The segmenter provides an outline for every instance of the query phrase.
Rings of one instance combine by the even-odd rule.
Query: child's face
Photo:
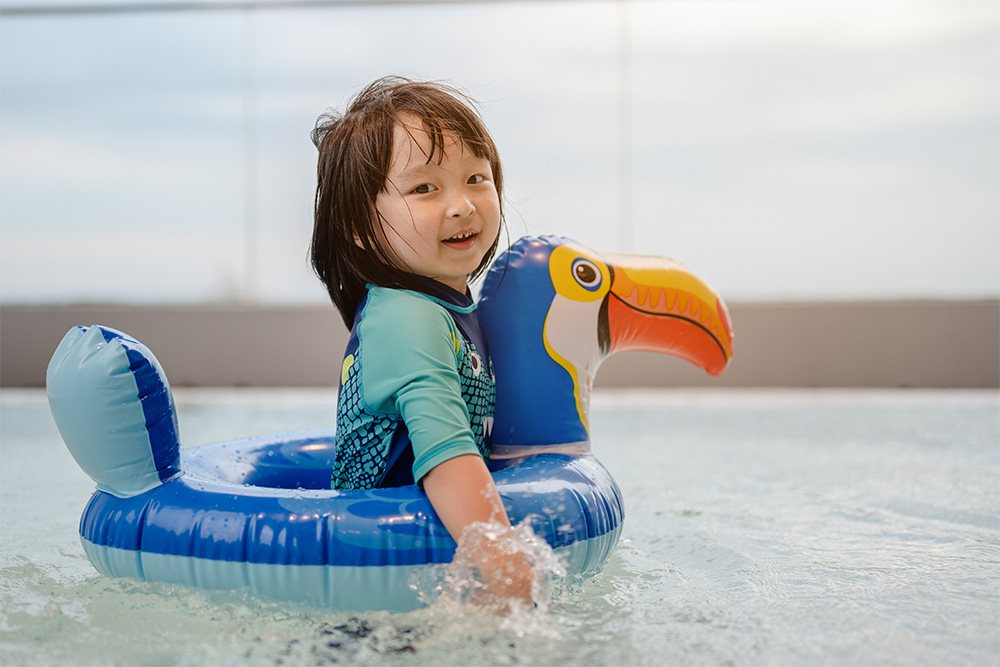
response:
[[[376,207],[383,219],[382,225],[388,247],[395,256],[398,268],[433,279],[465,293],[468,275],[477,269],[499,233],[500,206],[489,161],[478,157],[453,136],[445,135],[443,160],[438,164],[438,153],[428,164],[427,157],[433,143],[417,117],[407,114],[402,117],[406,127],[395,126],[392,158],[385,189],[376,199]]]

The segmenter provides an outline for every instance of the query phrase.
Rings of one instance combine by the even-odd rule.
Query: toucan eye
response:
[[[579,258],[573,262],[572,269],[573,276],[579,285],[590,291],[595,291],[600,287],[602,280],[602,273],[594,263],[586,259]]]
[[[611,268],[605,264],[599,256],[572,243],[565,243],[554,248],[549,257],[549,278],[558,295],[570,300],[586,303],[597,301],[604,298],[613,282]]]

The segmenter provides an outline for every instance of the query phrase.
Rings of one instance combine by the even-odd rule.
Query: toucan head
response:
[[[665,353],[682,358],[702,368],[711,375],[721,375],[732,356],[733,335],[727,309],[721,298],[683,264],[661,257],[624,255],[600,255],[571,241],[552,249],[548,265],[550,277],[558,300],[584,305],[597,309],[597,339],[601,359],[620,351],[639,350]],[[559,336],[553,321],[551,334],[554,339]]]
[[[723,372],[732,356],[733,335],[728,313],[721,298],[684,265],[661,257],[600,254],[565,238],[547,237],[520,239],[493,264],[483,288],[478,314],[489,344],[497,382],[497,401],[493,432],[494,451],[571,443],[589,449],[589,395],[599,363],[612,354],[633,349],[658,352],[680,357],[717,376]]]

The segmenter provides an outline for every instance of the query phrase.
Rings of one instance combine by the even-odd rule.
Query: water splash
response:
[[[412,590],[416,591],[421,602],[443,612],[466,613],[474,609],[498,612],[512,622],[527,620],[530,626],[536,625],[533,621],[548,614],[554,579],[567,576],[564,565],[549,545],[534,533],[529,519],[512,528],[495,521],[474,523],[467,527],[458,545],[453,562],[433,566],[415,574],[410,584]]]

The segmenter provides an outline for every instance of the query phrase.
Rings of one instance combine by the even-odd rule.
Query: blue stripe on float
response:
[[[215,485],[183,476],[142,495],[123,499],[101,492],[94,494],[81,522],[81,536],[102,545],[148,552],[230,561],[318,565],[331,564],[365,566],[416,564],[451,561],[455,544],[441,529],[429,505],[419,513],[403,513],[401,507],[411,503],[405,497],[392,504],[386,502],[387,515],[375,517],[352,514],[355,500],[299,492],[299,499],[247,495],[234,485]],[[412,527],[404,533],[391,528],[402,520]],[[388,513],[388,507],[396,508],[394,513]]]
[[[102,326],[98,326],[106,342],[116,341],[125,351],[138,391],[138,395],[144,416],[154,465],[161,481],[167,481],[179,472],[179,446],[176,413],[169,385],[153,353],[137,340],[119,331]]]

